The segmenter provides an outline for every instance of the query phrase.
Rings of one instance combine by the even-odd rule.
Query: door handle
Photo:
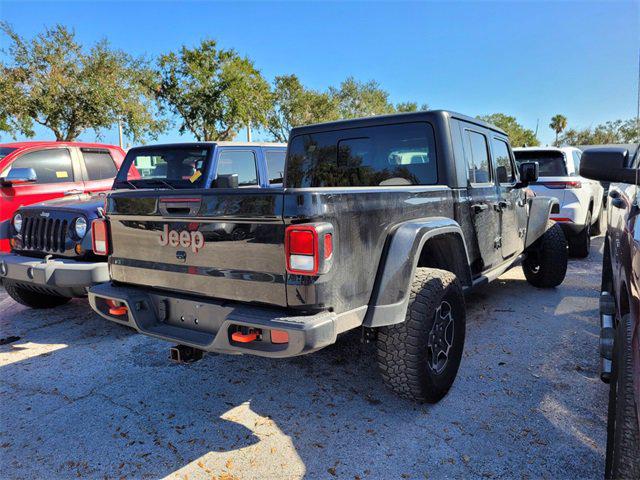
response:
[[[475,204],[471,205],[473,212],[477,214],[483,211],[488,209],[488,205],[484,203],[478,203],[480,204]]]
[[[511,205],[511,202],[510,202],[506,200],[501,200],[493,204],[496,211],[501,211],[507,208]]]
[[[73,189],[71,190],[65,191],[64,194],[66,196],[75,195],[79,195],[83,193],[83,191],[79,189]]]

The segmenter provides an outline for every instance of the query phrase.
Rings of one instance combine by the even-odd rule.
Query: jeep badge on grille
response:
[[[174,247],[181,246],[188,249],[190,247],[193,253],[197,253],[204,245],[204,237],[202,233],[198,231],[191,231],[183,230],[179,232],[176,230],[169,230],[169,225],[165,224],[158,240],[161,246],[165,246],[169,245]]]

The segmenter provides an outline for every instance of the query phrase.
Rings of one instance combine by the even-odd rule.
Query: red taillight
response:
[[[107,255],[109,252],[108,231],[107,224],[106,220],[102,219],[97,219],[92,222],[91,228],[92,236],[92,244],[93,250],[96,255]]]
[[[551,189],[578,189],[582,186],[580,181],[555,181],[553,182],[540,182],[539,184]]]
[[[286,263],[287,271],[292,274],[311,275],[317,275],[319,265],[318,244],[318,233],[313,225],[294,225],[286,228],[285,235],[285,245]]]

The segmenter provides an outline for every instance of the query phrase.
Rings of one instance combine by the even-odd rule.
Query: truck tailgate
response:
[[[107,210],[111,232],[111,254],[110,259],[111,278],[115,281],[217,298],[286,306],[283,204],[283,190],[256,189],[196,190],[152,192],[148,190],[114,192],[109,198]]]

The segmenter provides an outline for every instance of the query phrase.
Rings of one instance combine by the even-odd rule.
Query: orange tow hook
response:
[[[241,331],[237,331],[232,334],[232,340],[237,342],[244,343],[249,343],[256,340],[258,336],[258,333],[254,331],[250,331],[249,333],[245,334],[244,335]]]
[[[122,316],[127,314],[128,310],[126,306],[122,305],[123,306],[119,306],[112,300],[107,300],[107,303],[110,308],[108,309],[109,314],[116,316]]]

